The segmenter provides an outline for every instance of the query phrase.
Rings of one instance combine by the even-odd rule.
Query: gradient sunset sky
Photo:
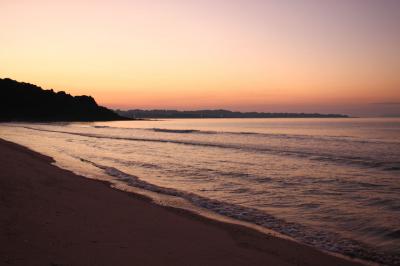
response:
[[[98,103],[113,108],[163,108],[183,109],[220,108],[248,111],[331,112],[380,115],[388,108],[395,113],[400,110],[400,1],[396,0],[259,0],[145,0],[141,1],[115,0],[111,1],[75,0],[54,1],[34,0],[0,0],[0,76],[36,84],[48,89],[64,90],[74,95],[86,94],[95,97]]]

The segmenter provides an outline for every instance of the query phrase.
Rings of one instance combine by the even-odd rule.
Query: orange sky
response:
[[[394,0],[311,0],[285,1],[237,0],[203,1],[179,0],[129,1],[125,0],[103,1],[82,0],[48,1],[0,0],[0,76],[28,82],[57,90],[65,90],[72,94],[88,94],[94,96],[99,103],[110,107],[133,108],[176,108],[180,109],[221,108],[244,110],[270,111],[275,108],[301,111],[315,109],[311,107],[337,106],[383,102],[400,102],[400,1]]]

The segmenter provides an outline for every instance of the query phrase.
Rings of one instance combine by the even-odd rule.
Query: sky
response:
[[[346,113],[360,115],[400,114],[400,1],[396,0],[206,0],[96,0],[0,0],[0,76],[35,84],[47,89],[64,90],[74,95],[92,95],[98,103],[111,108],[176,109],[188,110],[210,108],[222,108],[241,111]]]

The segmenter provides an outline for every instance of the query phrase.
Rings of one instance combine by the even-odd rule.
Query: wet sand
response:
[[[357,263],[326,254],[315,249],[292,241],[262,234],[244,227],[211,220],[181,210],[159,206],[140,196],[112,189],[105,183],[88,179],[51,165],[52,159],[10,142],[0,140],[0,265],[327,265],[360,265]]]

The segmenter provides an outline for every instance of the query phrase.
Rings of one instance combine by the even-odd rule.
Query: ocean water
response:
[[[194,206],[225,216],[270,229],[312,246],[325,250],[390,265],[400,264],[400,118],[350,118],[346,119],[178,119],[154,121],[135,121],[80,123],[9,123],[0,125],[0,137],[23,145],[53,157],[60,166],[89,177],[113,181],[119,188],[127,190],[132,187],[180,198]]]

